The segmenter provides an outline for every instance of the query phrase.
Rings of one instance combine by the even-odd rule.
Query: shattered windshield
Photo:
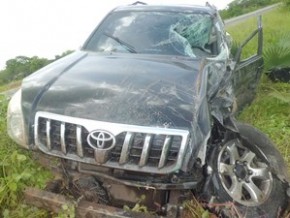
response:
[[[178,56],[197,57],[202,57],[214,55],[213,47],[216,42],[212,37],[214,29],[211,17],[207,14],[170,12],[128,11],[113,12],[108,16],[89,40],[84,48],[86,50],[97,52],[137,53],[146,54],[174,55]]]

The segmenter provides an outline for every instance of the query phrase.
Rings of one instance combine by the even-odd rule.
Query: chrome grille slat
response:
[[[152,136],[151,134],[147,134],[145,138],[142,151],[139,163],[139,166],[142,167],[146,165],[149,155],[150,149],[151,144]]]
[[[130,132],[127,132],[122,148],[121,152],[120,157],[119,163],[122,164],[126,164],[124,163],[128,162],[130,149],[131,148],[134,137],[134,134]]]
[[[172,138],[171,136],[166,136],[163,146],[163,147],[160,159],[158,166],[158,168],[160,168],[164,167],[166,163],[166,159],[168,158],[168,154]]]
[[[50,151],[52,149],[51,144],[51,134],[50,136],[51,128],[51,122],[52,121],[48,120],[46,122],[46,139],[47,147]]]
[[[153,127],[138,126],[104,122],[78,118],[44,112],[37,112],[35,119],[35,127],[34,131],[35,137],[35,145],[43,152],[47,154],[84,163],[125,170],[135,171],[148,173],[165,174],[176,172],[181,169],[187,151],[189,136],[189,131],[185,130]],[[89,145],[87,141],[88,135],[95,130],[102,130],[111,132],[117,143],[106,152],[102,149]],[[107,156],[101,161],[103,156]]]
[[[76,128],[76,141],[77,153],[79,157],[83,157],[84,156],[83,152],[82,141],[82,127],[78,125]]]
[[[60,134],[61,132],[60,136],[61,146],[61,151],[65,154],[67,153],[66,149],[65,136],[65,124],[66,123],[62,122],[60,128]]]

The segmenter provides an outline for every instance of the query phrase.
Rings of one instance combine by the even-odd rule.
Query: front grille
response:
[[[100,165],[107,167],[135,171],[164,174],[178,171],[182,166],[183,160],[188,147],[189,132],[186,130],[151,127],[136,126],[96,121],[43,112],[37,112],[35,122],[35,143],[38,148],[45,153],[63,158],[74,160],[80,162],[91,164]],[[109,133],[115,137],[115,144],[108,149],[102,149],[89,145],[87,139],[90,133],[100,129]],[[107,156],[102,158],[102,162],[100,162],[99,156]],[[104,150],[106,154],[103,155]]]

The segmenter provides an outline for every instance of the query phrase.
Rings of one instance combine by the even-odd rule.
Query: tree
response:
[[[227,8],[223,10],[220,11],[220,13],[223,19],[226,19],[244,14],[249,12],[254,11],[260,8],[279,2],[279,0],[235,0],[230,3],[229,3]],[[290,0],[282,0],[287,2],[290,2]]]
[[[282,1],[285,6],[289,8],[290,6],[290,0],[284,0]]]
[[[14,58],[7,61],[6,62],[6,66],[5,70],[0,71],[0,85],[3,84],[10,82],[14,80],[20,80],[36,71],[50,63],[63,57],[73,52],[73,50],[67,50],[60,55],[56,55],[54,60],[49,60],[45,58],[40,58],[36,56],[30,57],[22,56],[18,56]]]
[[[50,61],[49,60],[44,58],[40,58],[36,56],[29,58],[31,57],[21,56],[17,56],[16,58],[6,61],[6,66],[5,70],[1,71],[0,74],[0,84],[3,84],[14,80],[18,80],[23,78],[29,75],[39,69],[50,63]]]
[[[68,50],[64,52],[60,55],[56,55],[54,60],[57,60],[72,53],[73,52],[75,51],[72,50]]]

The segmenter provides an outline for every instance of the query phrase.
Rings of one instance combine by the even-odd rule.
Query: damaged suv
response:
[[[240,215],[247,217],[259,217],[267,214],[268,217],[277,217],[286,207],[288,200],[286,193],[289,180],[286,167],[283,159],[275,147],[265,135],[250,125],[239,123],[233,118],[234,114],[252,101],[261,75],[263,63],[262,55],[262,30],[261,21],[258,22],[258,27],[241,46],[234,55],[230,53],[231,40],[217,11],[213,6],[165,6],[138,4],[119,7],[109,13],[90,36],[81,49],[49,65],[24,79],[21,88],[11,99],[8,110],[8,131],[11,138],[24,148],[61,160],[55,167],[65,172],[65,177],[78,193],[97,203],[118,207],[125,205],[133,206],[142,199],[141,204],[161,215],[178,214],[183,201],[191,198],[193,193],[198,199],[211,203],[223,203],[231,201],[238,209]],[[253,38],[257,39],[257,54],[241,61],[242,48]]]

